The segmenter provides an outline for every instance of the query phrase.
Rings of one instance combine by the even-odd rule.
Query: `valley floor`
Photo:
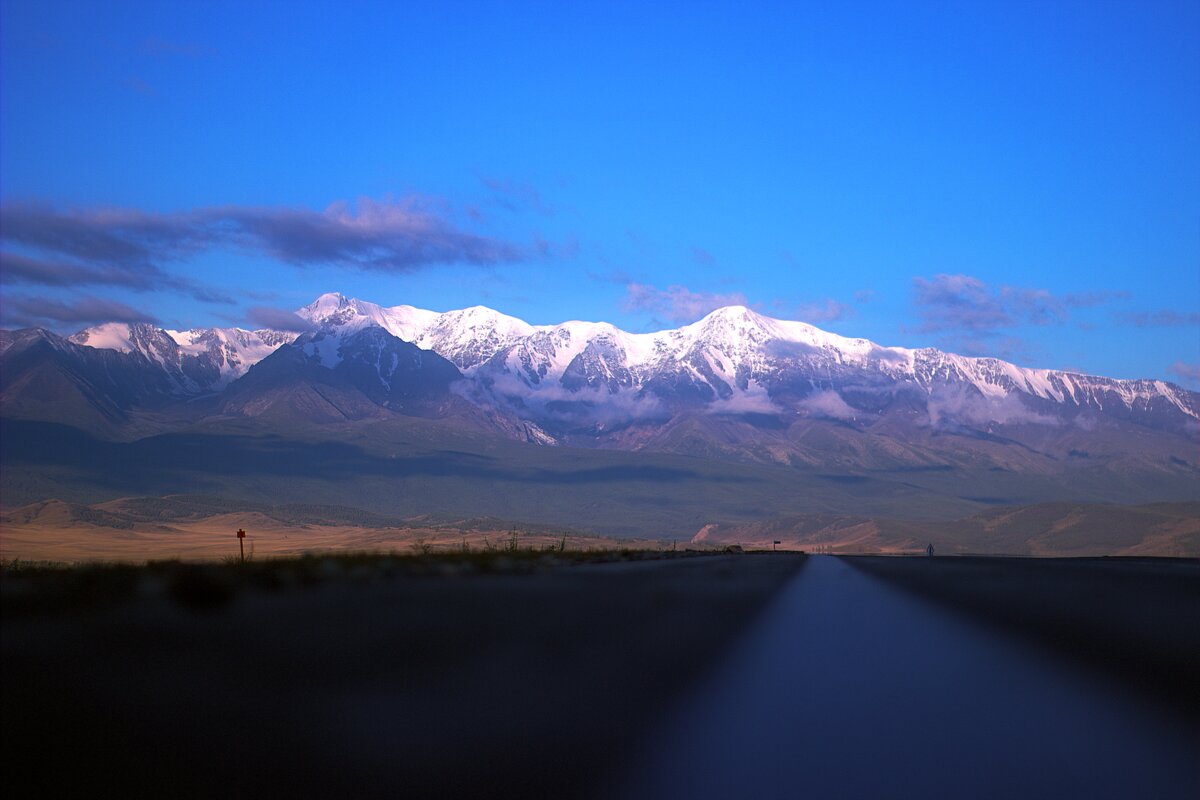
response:
[[[140,522],[120,528],[98,525],[63,515],[44,515],[29,521],[8,520],[0,534],[0,560],[65,563],[108,562],[138,563],[153,560],[219,561],[239,557],[238,529],[248,532],[244,544],[248,559],[296,557],[309,553],[389,553],[406,554],[498,551],[510,545],[514,529],[495,521],[469,527],[433,523],[388,527],[367,527],[346,524],[318,525],[289,524],[256,512],[240,512],[158,523]],[[622,539],[549,530],[521,528],[517,533],[517,544],[520,548],[585,550],[632,548],[670,550],[671,540]]]

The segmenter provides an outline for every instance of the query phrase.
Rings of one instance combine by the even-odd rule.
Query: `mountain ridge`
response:
[[[468,377],[478,375],[502,394],[559,387],[569,392],[600,389],[614,395],[624,390],[662,394],[658,389],[688,387],[703,402],[725,401],[770,410],[763,395],[788,388],[768,385],[773,371],[802,361],[809,370],[810,389],[835,391],[848,374],[903,381],[931,393],[938,382],[967,386],[995,407],[989,410],[1001,420],[1018,410],[1004,407],[1004,399],[1016,393],[1040,400],[1101,410],[1116,401],[1133,411],[1155,402],[1167,403],[1189,419],[1200,421],[1200,395],[1167,381],[1151,379],[1117,379],[1066,370],[1024,368],[995,358],[962,356],[932,348],[902,348],[829,333],[807,323],[770,318],[744,306],[723,306],[690,325],[651,333],[628,333],[607,322],[570,321],[551,325],[533,325],[483,306],[438,313],[405,305],[387,307],[329,292],[296,311],[312,328],[345,336],[366,327],[380,327],[397,338],[444,357]],[[69,341],[94,347],[143,351],[151,361],[179,361],[200,348],[180,343],[186,335],[219,358],[222,344],[229,356],[219,378],[197,383],[199,392],[223,388],[280,345],[300,334],[269,330],[199,329],[183,333],[156,328],[178,348],[180,355],[166,360],[147,345],[129,346],[139,336],[118,336],[119,322],[79,331]],[[852,413],[831,396],[817,396],[811,410],[833,417]],[[232,348],[227,342],[256,336],[271,349]],[[125,325],[148,340],[151,325]]]

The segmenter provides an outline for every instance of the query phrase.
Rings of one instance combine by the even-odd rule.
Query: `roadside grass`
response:
[[[692,558],[723,554],[722,548],[677,550],[625,548],[570,550],[565,537],[552,544],[523,547],[514,531],[502,541],[476,550],[464,545],[435,549],[423,542],[412,552],[315,552],[297,556],[247,558],[243,563],[235,555],[215,562],[151,561],[142,563],[94,562],[79,564],[14,560],[0,561],[0,613],[3,617],[60,611],[85,611],[127,602],[165,600],[188,610],[209,611],[227,606],[242,591],[282,592],[330,584],[373,584],[399,579],[450,579],[481,575],[522,575],[578,565]]]

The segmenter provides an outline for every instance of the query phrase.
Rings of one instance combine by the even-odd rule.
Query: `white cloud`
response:
[[[846,421],[856,419],[857,412],[835,391],[831,390],[819,390],[804,398],[798,403],[798,407],[806,412],[808,416]]]
[[[1024,423],[1048,425],[1058,425],[1058,420],[1038,413],[1026,406],[1015,393],[996,398],[988,398],[964,387],[952,385],[935,389],[928,399],[927,409],[930,425],[935,428],[952,428],[958,425],[1014,424]]]
[[[782,410],[770,399],[766,388],[751,380],[746,390],[735,389],[732,395],[727,398],[720,398],[710,403],[705,409],[706,413],[717,414],[743,414],[747,413],[776,414]]]
[[[740,292],[724,294],[693,291],[681,285],[672,285],[663,290],[650,285],[631,282],[626,285],[626,296],[623,302],[624,309],[631,311],[647,311],[665,316],[676,324],[684,324],[696,321],[712,311],[722,307],[734,305],[748,306],[748,299]]]

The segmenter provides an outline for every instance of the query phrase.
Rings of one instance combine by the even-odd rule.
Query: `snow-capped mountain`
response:
[[[122,375],[138,375],[139,392],[130,397],[168,399],[215,395],[246,380],[253,367],[287,344],[293,361],[351,376],[357,391],[381,408],[405,408],[406,383],[438,375],[433,384],[505,419],[505,431],[518,418],[535,441],[642,448],[668,435],[678,438],[682,420],[706,416],[701,439],[749,436],[712,433],[715,418],[773,417],[782,431],[798,421],[823,421],[881,434],[911,444],[920,431],[970,431],[1028,443],[1046,434],[1013,432],[1021,426],[1090,431],[1098,426],[1131,425],[1193,440],[1200,420],[1200,395],[1163,381],[1112,379],[1063,371],[1024,368],[993,358],[970,358],[936,350],[890,347],[830,333],[803,322],[773,319],[741,306],[722,307],[689,326],[652,333],[629,333],[607,323],[574,321],[536,326],[481,306],[440,313],[404,305],[385,307],[330,292],[296,312],[312,326],[305,334],[223,328],[170,331],[149,325],[112,323],[87,329],[56,346],[57,358],[78,361],[74,374],[113,373],[116,354],[100,365],[86,354],[116,351]],[[792,441],[772,446],[772,454],[795,449]]]
[[[802,322],[773,319],[741,306],[722,307],[693,324],[655,333],[631,334],[609,324],[574,321],[538,327],[483,307],[438,313],[401,305],[389,308],[329,293],[297,312],[330,337],[375,326],[448,359],[473,381],[475,391],[505,399],[535,414],[583,413],[616,404],[631,415],[667,416],[690,407],[722,412],[792,413],[847,421],[880,415],[903,399],[921,404],[932,424],[953,420],[962,423],[1060,423],[1063,418],[1115,417],[1175,429],[1200,420],[1200,395],[1163,381],[1113,379],[1062,371],[1023,368],[994,358],[969,358],[932,349],[884,347],[863,339],[841,337]]]
[[[177,394],[190,395],[221,390],[231,382],[244,375],[249,368],[270,354],[281,345],[295,338],[296,334],[265,329],[252,331],[235,328],[213,328],[182,331],[167,330],[143,323],[108,323],[83,330],[68,339],[73,343],[99,349],[113,350],[143,359],[166,374]]]
[[[1119,380],[1064,371],[1023,368],[997,359],[969,358],[933,349],[888,347],[827,332],[806,323],[773,319],[744,307],[724,307],[687,326],[653,333],[630,333],[607,323],[574,321],[536,326],[481,306],[441,313],[404,306],[387,307],[328,293],[296,313],[311,326],[303,334],[219,328],[172,332],[147,325],[102,324],[67,339],[39,329],[0,334],[0,414],[7,418],[62,423],[116,439],[191,425],[259,420],[272,431],[299,432],[312,425],[344,425],[342,436],[376,423],[410,425],[415,417],[441,420],[427,435],[433,444],[446,432],[551,445],[676,453],[709,460],[751,462],[836,472],[910,470],[987,476],[966,493],[986,498],[1011,475],[1075,476],[1089,498],[1120,484],[1134,497],[1172,497],[1197,484],[1200,394],[1160,380]]]

